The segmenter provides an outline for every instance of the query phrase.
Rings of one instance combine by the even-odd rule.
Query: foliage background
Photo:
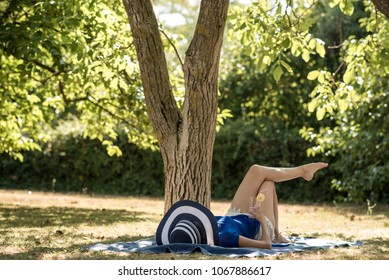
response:
[[[280,199],[291,201],[322,201],[389,202],[388,87],[389,75],[389,29],[387,19],[377,12],[370,1],[333,0],[329,1],[275,1],[272,6],[266,1],[254,1],[248,6],[232,0],[221,65],[219,126],[214,152],[212,192],[213,198],[230,198],[250,165],[256,163],[275,166],[291,166],[317,160],[329,162],[331,167],[320,173],[309,189],[302,180],[285,183],[279,188]],[[2,28],[0,32],[0,139],[0,187],[61,191],[161,196],[163,192],[163,168],[145,111],[138,70],[124,9],[107,1],[56,1],[9,1],[0,1]],[[176,52],[183,58],[194,25],[197,6],[183,1],[156,1],[156,10],[160,17],[171,74],[171,80],[179,105],[183,95],[182,74]],[[171,25],[162,16],[168,14],[185,16],[186,25]]]

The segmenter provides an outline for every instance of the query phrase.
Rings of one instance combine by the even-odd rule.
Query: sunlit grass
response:
[[[220,257],[209,257],[198,253],[181,255],[177,254],[156,254],[93,252],[81,250],[82,247],[98,243],[110,243],[122,241],[132,241],[153,236],[163,213],[163,199],[140,197],[125,197],[103,196],[95,197],[83,195],[60,194],[36,192],[0,190],[0,259],[220,259]],[[295,235],[299,236],[351,241],[360,240],[364,242],[362,247],[340,248],[325,250],[319,250],[268,257],[265,259],[389,259],[389,205],[377,205],[372,215],[368,215],[366,206],[346,205],[298,205],[280,204],[280,225],[285,235]],[[216,201],[211,203],[211,210],[217,215],[223,215],[230,205],[227,201]]]

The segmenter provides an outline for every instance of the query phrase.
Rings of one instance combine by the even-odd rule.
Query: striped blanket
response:
[[[242,248],[224,248],[224,247],[199,244],[194,245],[190,244],[181,243],[158,246],[153,238],[137,240],[136,242],[120,242],[109,244],[96,244],[82,248],[85,250],[101,251],[120,252],[126,252],[159,253],[172,253],[187,254],[195,252],[200,252],[205,255],[236,257],[258,257],[310,250],[328,249],[332,248],[343,247],[360,246],[364,243],[360,241],[351,242],[345,241],[338,241],[322,239],[306,238],[294,238],[292,243],[283,244],[273,244],[272,249]]]

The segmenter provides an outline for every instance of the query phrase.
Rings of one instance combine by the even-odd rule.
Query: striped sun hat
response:
[[[219,241],[218,226],[215,218],[211,211],[202,205],[193,201],[185,200],[175,202],[162,219],[157,229],[156,236],[156,241],[158,245],[177,243],[205,244],[212,245],[218,245]]]

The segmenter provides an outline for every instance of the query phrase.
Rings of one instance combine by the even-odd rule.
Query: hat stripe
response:
[[[213,231],[212,225],[208,217],[200,210],[191,206],[181,206],[173,211],[166,221],[164,228],[162,229],[161,238],[162,244],[169,244],[169,227],[170,229],[172,223],[177,216],[183,213],[186,213],[191,214],[195,216],[202,222],[206,232],[207,239],[207,243],[212,245],[214,244]]]
[[[193,230],[190,228],[186,226],[176,226],[171,233],[171,234],[176,231],[179,230],[179,231],[183,231],[188,234],[188,235],[191,239],[191,243],[194,244],[198,244],[198,239],[196,235],[195,235]]]
[[[190,237],[192,241],[193,244],[198,244],[200,241],[200,233],[197,228],[194,224],[187,220],[183,220],[177,224],[171,233],[171,235],[174,231],[179,230],[185,231]]]
[[[201,242],[201,236],[199,231],[197,227],[191,222],[187,220],[184,220],[183,222],[185,226],[189,227],[190,229],[194,231],[194,236],[196,236],[196,244]]]

